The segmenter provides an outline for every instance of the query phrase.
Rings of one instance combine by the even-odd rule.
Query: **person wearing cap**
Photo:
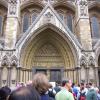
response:
[[[71,80],[63,80],[62,83],[62,90],[56,94],[55,99],[58,100],[74,100],[73,94],[70,92],[69,92],[71,89],[71,85],[72,85],[70,81]]]

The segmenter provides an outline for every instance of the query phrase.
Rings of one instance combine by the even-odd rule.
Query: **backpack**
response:
[[[48,91],[48,93],[50,97],[55,98],[55,94],[53,93],[53,89],[52,89]]]
[[[79,100],[86,100],[86,96],[85,93],[87,92],[82,92],[84,93],[80,92],[80,96]]]

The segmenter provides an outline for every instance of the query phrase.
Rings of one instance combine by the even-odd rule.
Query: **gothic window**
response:
[[[37,13],[35,11],[32,15],[32,24],[34,22],[37,17]]]
[[[60,18],[63,20],[64,18],[62,17],[64,17],[62,13],[59,13]]]
[[[98,17],[93,16],[91,19],[91,23],[92,35],[93,38],[97,38],[100,37],[99,22],[97,18]]]
[[[67,17],[67,25],[70,30],[73,31],[73,26],[72,28],[73,24],[73,16],[70,14],[68,14]]]
[[[1,15],[0,17],[0,34],[2,34],[2,24],[3,20],[2,22],[3,19]]]
[[[23,18],[23,32],[26,32],[27,28],[28,30],[29,24],[29,15],[27,14],[25,14]]]

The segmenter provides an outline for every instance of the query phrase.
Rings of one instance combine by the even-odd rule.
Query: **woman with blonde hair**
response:
[[[32,81],[33,86],[39,93],[41,97],[41,100],[55,100],[53,98],[49,97],[48,92],[49,88],[53,87],[50,85],[52,84],[50,84],[48,79],[46,75],[42,73],[38,73],[34,75],[33,78],[33,83]]]

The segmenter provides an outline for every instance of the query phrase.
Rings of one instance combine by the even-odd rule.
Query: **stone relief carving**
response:
[[[10,51],[6,51],[6,55],[9,57],[12,57],[10,56],[14,53]]]
[[[5,66],[10,66],[8,67],[13,66],[17,66],[18,64],[18,60],[16,56],[14,54],[12,57],[11,53],[9,57],[9,54],[7,54],[3,57],[2,57],[1,61],[1,65],[2,67]],[[7,51],[7,53],[8,53],[8,52]]]
[[[89,58],[88,65],[91,66],[95,66],[95,62],[93,56],[90,56]]]
[[[11,58],[11,66],[17,66],[18,64],[18,60],[16,56],[14,54]]]
[[[80,0],[79,4],[80,6],[80,16],[87,16],[87,6],[88,4],[86,0]]]
[[[86,67],[87,65],[87,61],[85,56],[82,56],[80,60],[80,66],[82,66]]]
[[[9,0],[9,5],[10,3],[9,10],[9,14],[12,15],[16,15],[17,4],[17,0]]]
[[[47,20],[47,21],[51,21],[51,20],[53,16],[54,15],[50,13],[52,12],[47,12],[45,15],[45,16]]]
[[[2,60],[1,62],[1,66],[9,66],[9,62],[10,63],[8,58],[7,55],[5,55]]]

